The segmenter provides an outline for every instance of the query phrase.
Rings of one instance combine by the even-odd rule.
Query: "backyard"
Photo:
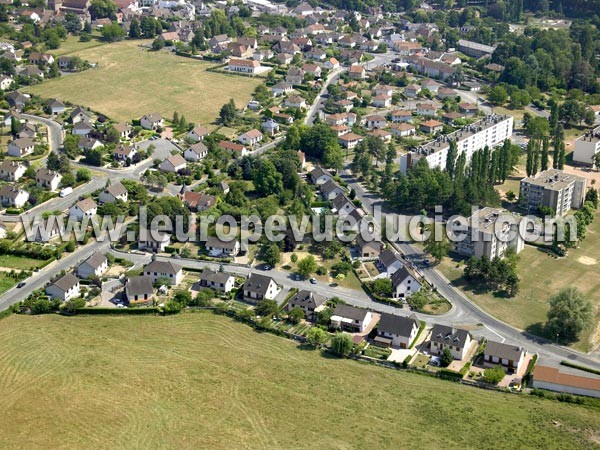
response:
[[[476,448],[489,441],[490,432],[511,439],[495,439],[494,448],[587,448],[599,443],[600,415],[594,406],[581,406],[544,399],[486,391],[410,373],[390,370],[326,356],[290,341],[259,332],[222,316],[206,312],[169,317],[43,316],[14,316],[1,320],[2,344],[0,351],[0,405],[4,413],[0,433],[0,448],[56,447],[75,448],[396,448],[405,446],[408,440],[413,448]],[[398,420],[398,405],[409,420]]]
[[[208,124],[217,119],[220,107],[232,97],[239,108],[245,105],[255,88],[262,81],[253,78],[215,73],[205,70],[215,64],[177,56],[168,52],[153,52],[140,48],[146,41],[133,40],[110,44],[67,42],[55,53],[75,55],[98,65],[96,68],[50,80],[23,90],[47,98],[54,98],[89,107],[119,121],[130,120],[155,111],[170,119],[174,111],[184,115],[189,122]]]

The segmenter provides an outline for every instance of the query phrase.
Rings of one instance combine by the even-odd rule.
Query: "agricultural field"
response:
[[[388,370],[349,360],[327,357],[288,340],[257,332],[226,317],[206,312],[168,317],[82,316],[68,318],[54,315],[32,317],[12,316],[0,321],[0,405],[4,413],[0,433],[0,448],[64,447],[69,448],[395,448],[403,447],[459,449],[481,447],[493,434],[511,439],[494,439],[494,448],[587,448],[600,443],[600,415],[593,405],[582,406],[533,397],[486,391],[410,373]],[[408,419],[399,421],[399,411]]]
[[[233,98],[239,108],[245,105],[255,88],[262,80],[252,78],[205,71],[214,64],[176,56],[166,51],[158,52],[147,51],[139,46],[148,42],[136,40],[103,45],[91,45],[99,43],[67,42],[56,54],[76,55],[99,66],[83,72],[68,75],[27,88],[23,90],[47,98],[56,98],[76,104],[87,106],[118,121],[130,120],[156,111],[169,119],[175,111],[184,115],[189,122],[208,124],[216,119],[222,105]]]
[[[445,258],[438,267],[447,278],[457,284],[475,302],[497,318],[521,329],[526,329],[539,335],[541,326],[546,320],[549,298],[565,287],[574,286],[581,290],[587,298],[591,300],[598,314],[600,314],[600,278],[598,274],[600,267],[600,214],[597,214],[595,220],[588,229],[587,235],[580,248],[570,249],[567,257],[558,259],[535,247],[527,246],[519,255],[517,271],[521,281],[521,289],[515,298],[498,297],[488,293],[482,293],[471,286],[466,285],[462,279],[464,260],[457,258]],[[597,323],[596,329],[583,334],[581,340],[573,345],[577,350],[588,351],[600,343],[600,324]]]

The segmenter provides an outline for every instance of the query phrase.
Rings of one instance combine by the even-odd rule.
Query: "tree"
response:
[[[311,327],[307,334],[307,339],[310,344],[318,348],[326,342],[328,338],[327,332],[320,328],[316,327]]]
[[[593,323],[594,318],[592,305],[576,287],[571,286],[563,289],[549,300],[550,308],[548,312],[548,318],[547,327],[550,333],[559,340],[566,343],[576,341],[582,332],[590,327]]]
[[[225,125],[229,125],[232,124],[236,117],[237,112],[236,111],[236,107],[233,99],[230,99],[227,103],[223,105],[220,111],[219,115],[221,123]]]
[[[117,7],[115,3],[111,0],[93,0],[90,4],[89,11],[91,15],[93,20],[100,18],[110,18],[114,17],[117,11]]]
[[[164,48],[165,44],[165,43],[164,39],[160,36],[157,36],[152,43],[152,48],[154,51],[158,51]]]
[[[447,238],[446,233],[441,233],[440,240],[436,239],[435,234],[432,229],[429,236],[424,243],[424,250],[428,253],[435,259],[436,263],[438,263],[447,255],[450,248],[450,245]]]
[[[272,267],[274,267],[279,263],[280,259],[280,251],[279,246],[275,243],[270,243],[265,245],[261,248],[261,258],[264,262]]]
[[[495,85],[490,91],[488,96],[488,100],[494,105],[499,106],[505,104],[508,98],[508,94],[505,88],[500,85]]]
[[[166,301],[162,309],[164,314],[168,315],[180,313],[182,309],[182,304],[174,300],[169,300],[167,301]]]
[[[267,196],[280,193],[283,189],[282,175],[277,170],[275,166],[271,160],[266,159],[264,160],[260,160],[258,168],[254,171],[253,180],[256,192],[262,196]]]
[[[442,354],[440,360],[442,366],[445,367],[449,366],[453,361],[454,359],[451,352],[448,347],[444,348],[444,349]]]
[[[92,174],[90,170],[85,168],[82,168],[78,170],[76,174],[76,178],[77,182],[87,182],[91,180]]]
[[[333,351],[339,355],[345,356],[349,355],[352,349],[353,345],[351,336],[346,333],[337,332],[333,337],[331,341],[331,347]]]
[[[142,32],[138,19],[134,17],[131,21],[129,29],[129,37],[132,39],[137,39],[141,37],[142,36]]]
[[[119,41],[123,39],[125,35],[125,31],[119,24],[115,23],[111,23],[110,25],[107,25],[102,28],[102,33],[103,39],[109,42],[114,42]]]
[[[592,158],[593,166],[595,167],[596,171],[600,170],[600,152],[597,152]]]
[[[300,323],[300,321],[304,319],[305,315],[304,316],[304,312],[301,308],[297,307],[294,307],[288,314],[288,320],[293,323],[296,324]]]
[[[180,290],[179,290],[174,293],[173,298],[175,301],[183,306],[187,306],[191,304],[192,300],[192,296],[190,291]]]
[[[270,316],[274,315],[278,312],[279,308],[277,301],[268,299],[263,299],[257,304],[255,309],[257,314],[261,316]]]
[[[298,269],[298,273],[303,277],[306,278],[316,271],[318,266],[314,256],[309,255],[304,258],[298,261],[297,265]]]
[[[383,297],[392,297],[392,284],[390,278],[381,278],[374,280],[371,284],[371,288],[374,294]]]
[[[504,369],[499,364],[498,366],[487,368],[484,371],[483,377],[486,382],[492,384],[496,384],[500,382],[506,376]]]

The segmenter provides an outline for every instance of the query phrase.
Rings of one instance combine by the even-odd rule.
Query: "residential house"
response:
[[[429,103],[417,103],[416,106],[416,111],[418,115],[431,117],[436,115],[438,109],[436,105]]]
[[[317,167],[310,172],[309,176],[313,184],[320,185],[324,184],[329,181],[333,180],[333,176],[328,172],[320,167]]]
[[[147,304],[152,302],[154,289],[152,279],[146,276],[133,276],[128,279],[125,285],[125,294],[127,301],[131,304]]]
[[[206,145],[201,142],[197,142],[192,145],[184,151],[183,156],[185,160],[196,163],[206,157],[208,153],[208,149]]]
[[[274,120],[270,118],[267,118],[261,125],[261,129],[269,136],[274,136],[279,133],[280,129],[280,127],[279,123]]]
[[[457,97],[457,93],[454,89],[447,87],[440,87],[437,92],[436,96],[440,99],[442,100],[448,98],[453,98]]]
[[[371,115],[366,117],[366,124],[367,128],[371,129],[377,129],[386,128],[387,126],[387,121],[385,117],[381,115]]]
[[[69,273],[58,279],[58,280],[46,287],[45,292],[51,299],[58,299],[66,302],[72,299],[80,296],[80,288],[79,279],[74,275]]]
[[[421,83],[421,88],[426,89],[430,92],[435,95],[438,91],[441,85],[437,82],[433,80],[429,79],[423,79]]]
[[[332,326],[335,328],[352,332],[364,332],[371,322],[373,317],[371,312],[365,309],[358,308],[344,304],[337,304],[331,317],[330,321]]]
[[[166,232],[160,232],[157,230],[140,230],[138,241],[138,250],[147,250],[160,253],[165,251],[166,247],[170,245],[171,241],[171,235]]]
[[[321,76],[321,67],[315,64],[307,64],[309,63],[302,65],[302,68],[306,74],[312,75],[313,76],[317,78]]]
[[[340,64],[338,60],[335,58],[330,58],[324,63],[324,67],[329,70],[335,70],[340,68]]]
[[[407,317],[386,313],[382,313],[377,330],[378,334],[375,339],[375,343],[402,349],[406,349],[410,348],[418,334],[420,327],[420,322],[414,314]]]
[[[118,183],[111,184],[105,187],[99,195],[98,199],[101,204],[111,203],[118,201],[128,202],[128,193],[126,188],[120,182],[116,182]]]
[[[383,142],[388,143],[391,141],[392,135],[390,131],[380,129],[376,129],[371,132],[367,135],[372,136],[381,139]]]
[[[372,102],[371,102],[374,107],[381,108],[386,108],[391,106],[391,104],[392,98],[388,96],[384,95],[377,95],[372,98]]]
[[[29,199],[29,193],[16,185],[3,185],[0,189],[0,202],[2,205],[15,207],[16,208],[22,208]]]
[[[219,148],[225,150],[226,150],[237,156],[244,156],[248,154],[248,150],[247,149],[244,145],[228,141],[221,141],[219,144]]]
[[[400,138],[410,136],[415,134],[416,130],[414,125],[406,123],[393,123],[390,128],[392,135]]]
[[[479,110],[477,106],[477,105],[470,103],[466,102],[462,102],[458,104],[459,111],[467,116],[476,116]]]
[[[306,108],[307,104],[305,99],[297,95],[291,95],[286,98],[284,102],[284,106],[288,107],[297,108]]]
[[[421,289],[421,285],[414,276],[410,273],[406,267],[403,267],[394,272],[395,273],[391,276],[392,288],[392,297],[396,299],[404,299],[409,297],[413,294]]]
[[[285,95],[293,91],[293,85],[287,82],[279,82],[271,87],[271,92],[274,97]]]
[[[78,136],[85,136],[89,135],[92,131],[93,127],[90,122],[84,121],[80,121],[73,126],[71,130],[71,134]]]
[[[443,131],[443,123],[433,119],[431,119],[421,123],[419,127],[421,131],[426,132],[424,133],[432,134],[437,133]]]
[[[187,164],[185,158],[180,154],[172,155],[161,162],[158,169],[165,172],[176,173],[186,168]]]
[[[7,155],[15,157],[23,157],[29,154],[33,153],[35,146],[34,142],[28,138],[20,138],[12,141],[8,144]]]
[[[383,245],[380,241],[372,240],[365,240],[360,233],[356,238],[356,243],[360,258],[375,259],[379,257],[383,249]]]
[[[186,136],[187,138],[188,139],[194,142],[198,142],[203,140],[204,138],[210,134],[209,130],[205,127],[200,125],[197,125],[188,132]]]
[[[75,125],[76,123],[84,121],[85,122],[91,122],[91,117],[89,113],[89,112],[78,106],[74,108],[70,115],[70,119],[72,124]]]
[[[132,161],[137,152],[136,148],[134,146],[125,144],[118,144],[115,148],[113,152],[113,156],[116,161],[126,162],[127,160]]]
[[[325,307],[326,298],[325,297],[310,291],[302,289],[297,292],[294,296],[289,299],[286,308],[288,312],[296,308],[301,309],[304,313],[306,319],[312,321],[316,320],[316,313]]]
[[[259,130],[255,129],[251,129],[238,137],[238,141],[246,146],[254,147],[262,140],[263,134]]]
[[[91,276],[95,276],[100,277],[108,268],[108,260],[104,253],[96,252],[77,267],[77,273],[78,277],[82,279],[86,279]]]
[[[412,115],[411,111],[405,110],[396,110],[391,113],[391,121],[395,123],[405,123],[412,122]]]
[[[69,215],[70,219],[81,220],[85,217],[90,217],[94,216],[97,212],[97,205],[95,201],[91,198],[84,198],[73,205],[69,210]]]
[[[409,98],[415,98],[422,91],[421,86],[413,84],[404,87],[404,95]]]
[[[79,140],[78,141],[78,148],[81,150],[93,150],[98,148],[103,147],[103,143],[97,139],[88,137],[86,136],[80,136]]]
[[[158,280],[169,280],[169,284],[173,286],[178,285],[183,278],[183,273],[182,266],[171,261],[162,261],[154,260],[143,268],[143,276],[149,277],[154,284]]]
[[[10,88],[13,82],[14,81],[12,77],[7,75],[0,75],[0,90],[4,91]]]
[[[489,339],[486,343],[484,351],[484,363],[491,365],[499,365],[505,368],[510,373],[519,373],[520,371],[527,352],[523,347],[497,342]]]
[[[27,94],[23,94],[17,91],[13,91],[5,96],[5,100],[6,99],[10,107],[15,109],[18,111],[22,111],[23,109],[30,100],[30,96]]]
[[[275,57],[275,58],[280,65],[288,65],[292,63],[293,59],[293,55],[289,53],[278,53]]]
[[[364,79],[366,76],[366,72],[364,67],[360,65],[355,64],[350,66],[349,73],[351,79]]]
[[[239,253],[240,249],[240,245],[239,240],[235,239],[224,241],[215,236],[209,236],[205,243],[205,247],[208,252],[210,256],[219,257],[235,257]]]
[[[364,137],[355,133],[351,132],[338,137],[338,141],[342,147],[346,148],[350,150],[356,147],[364,138]]]
[[[62,179],[62,175],[55,171],[43,168],[37,170],[35,177],[37,187],[44,188],[48,190],[53,191],[57,190],[60,183]]]
[[[27,241],[32,242],[40,242],[47,243],[63,234],[64,228],[64,222],[62,218],[54,215],[52,215],[39,222],[34,221],[31,228],[31,231],[27,232]]]
[[[53,55],[36,52],[32,52],[29,56],[29,63],[38,66],[44,66],[52,64],[54,62],[54,58]]]
[[[441,356],[447,347],[451,353],[453,358],[457,360],[464,360],[466,357],[473,341],[472,337],[469,331],[462,329],[439,324],[435,324],[431,332],[430,339],[430,354]]]
[[[49,112],[54,115],[63,113],[66,109],[66,107],[63,102],[57,99],[52,99],[47,102],[46,106]]]
[[[244,300],[254,303],[257,303],[264,299],[270,300],[274,300],[281,290],[272,278],[261,274],[251,273],[247,278],[242,288]]]
[[[386,274],[387,277],[391,277],[395,272],[404,267],[404,265],[401,260],[399,254],[390,249],[387,249],[380,253],[377,263],[378,268],[381,272]]]
[[[235,284],[235,278],[233,275],[223,272],[219,272],[213,271],[209,269],[204,269],[200,275],[199,286],[215,290],[224,293],[229,293],[234,288]]]
[[[180,195],[182,200],[190,210],[195,211],[203,211],[209,209],[215,205],[217,200],[215,196],[208,194],[200,192],[187,191]]]
[[[10,160],[5,160],[0,163],[0,179],[7,181],[12,182],[18,181],[24,174],[27,168],[22,162]]]
[[[151,113],[141,117],[140,122],[141,127],[148,130],[156,130],[163,127],[164,121],[162,117],[159,113]]]
[[[352,201],[347,198],[346,195],[338,195],[331,201],[332,205],[332,210],[340,216],[348,215],[356,208],[352,202]]]
[[[333,180],[329,180],[329,181],[325,183],[320,185],[321,192],[323,197],[326,201],[332,200],[339,195],[344,194],[344,190]]]

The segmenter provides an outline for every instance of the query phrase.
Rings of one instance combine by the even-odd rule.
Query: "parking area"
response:
[[[151,158],[163,160],[167,158],[172,155],[172,152],[180,152],[180,149],[173,143],[170,140],[162,138],[151,140],[147,140],[139,143],[139,148],[143,150],[147,150],[150,146],[154,147]]]

